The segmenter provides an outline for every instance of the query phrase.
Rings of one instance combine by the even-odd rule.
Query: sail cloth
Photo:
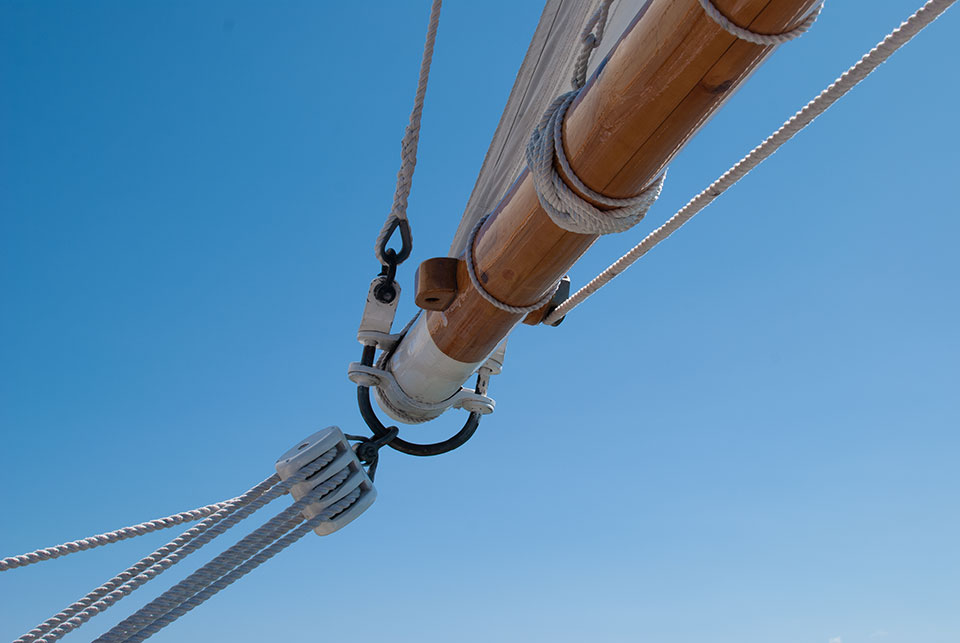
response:
[[[462,254],[474,225],[495,207],[525,166],[525,150],[530,134],[553,99],[560,94],[570,90],[575,61],[581,46],[581,33],[588,19],[596,8],[598,3],[581,0],[548,0],[522,64],[485,158],[451,246],[450,257]],[[615,0],[612,4],[603,38],[590,60],[587,72],[588,78],[613,49],[633,20],[649,0]]]

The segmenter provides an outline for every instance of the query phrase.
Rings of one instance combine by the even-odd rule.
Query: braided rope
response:
[[[56,558],[150,533],[162,529],[170,528],[183,523],[195,521],[210,515],[225,507],[230,501],[225,501],[134,525],[109,532],[15,556],[8,557],[0,560],[0,572]]]
[[[395,220],[406,220],[406,214],[408,199],[412,186],[412,178],[415,170],[422,113],[438,26],[442,0],[434,0],[432,6],[419,74],[419,78],[410,120],[401,143],[401,166],[397,176],[397,183],[391,210],[377,238],[375,248],[375,257],[385,266],[387,262],[381,251],[392,233]]]
[[[874,71],[881,64],[949,8],[957,0],[929,0],[924,5],[786,122],[775,132],[751,151],[709,186],[694,197],[668,220],[559,306],[543,320],[548,325],[564,316],[682,226],[814,120]]]
[[[582,47],[576,62],[572,82],[573,90],[559,96],[549,105],[540,121],[531,134],[525,151],[527,163],[540,204],[554,223],[565,230],[582,234],[607,234],[625,231],[635,225],[641,220],[660,194],[664,179],[662,174],[636,196],[625,198],[613,198],[589,188],[573,170],[566,155],[563,143],[563,122],[568,109],[585,85],[587,65],[591,54],[601,40],[612,0],[603,0],[586,25],[581,37]],[[603,209],[594,206],[598,203]]]
[[[293,476],[272,486],[264,493],[237,511],[198,535],[182,546],[171,551],[158,561],[72,616],[47,633],[41,640],[46,641],[55,641],[95,616],[181,560],[233,526],[272,500],[288,492],[289,488],[325,466],[335,457],[335,450],[331,450]],[[277,478],[273,475],[269,480]]]
[[[205,519],[170,542],[139,561],[134,565],[114,577],[55,615],[31,630],[15,641],[15,643],[29,643],[49,632],[83,610],[93,605],[96,601],[129,581],[171,553],[179,549],[212,526],[248,504],[261,495],[279,481],[279,476],[273,475],[249,490],[234,500],[229,501],[227,506]]]
[[[146,628],[125,640],[130,643],[134,643],[145,640],[189,611],[200,605],[214,595],[300,539],[321,523],[334,518],[354,504],[360,498],[361,490],[356,489],[328,509],[300,525],[223,577],[212,583],[192,597],[152,623]]]
[[[792,29],[778,34],[762,34],[737,25],[727,18],[714,4],[711,0],[699,0],[701,6],[707,15],[722,28],[733,36],[751,43],[764,46],[772,46],[785,43],[798,37],[810,29],[817,19],[823,8],[825,2],[820,2],[813,11],[808,14],[805,19]]]
[[[660,194],[664,179],[662,174],[636,196],[620,199],[607,196],[591,189],[578,177],[568,161],[563,144],[563,122],[568,109],[585,85],[587,69],[591,55],[602,39],[613,0],[602,0],[585,25],[581,35],[581,49],[575,61],[571,83],[573,90],[557,97],[548,107],[532,133],[525,151],[527,163],[539,202],[554,223],[565,230],[582,234],[607,234],[627,230],[641,220]],[[550,302],[559,287],[560,281],[532,305],[516,306],[502,301],[486,290],[476,272],[474,246],[479,229],[491,214],[487,214],[476,223],[467,240],[465,256],[468,275],[473,286],[486,301],[500,310],[516,314],[525,314],[538,310]],[[593,203],[601,204],[605,209],[598,208]],[[557,170],[558,165],[563,176]]]
[[[239,565],[302,521],[301,511],[338,487],[350,474],[350,470],[344,470],[333,476],[258,528],[140,609],[97,639],[100,643],[117,642],[145,627]]]
[[[476,272],[474,256],[474,243],[479,230],[490,215],[488,214],[479,220],[472,230],[467,241],[465,256],[465,262],[470,280],[474,287],[483,298],[498,309],[517,314],[526,314],[540,309],[550,301],[559,287],[560,281],[539,300],[531,305],[523,306],[514,306],[501,301],[487,291],[481,282]]]
[[[526,151],[527,161],[540,204],[557,226],[569,231],[582,234],[607,234],[625,231],[638,223],[657,199],[662,189],[665,175],[661,175],[635,196],[622,199],[606,196],[588,187],[577,175],[570,165],[563,146],[562,133],[564,118],[569,107],[581,90],[577,89],[559,96],[547,109],[531,136]],[[591,201],[603,205],[605,209],[597,208]],[[556,169],[557,164],[562,171],[562,175]],[[584,193],[586,200],[579,195]]]
[[[586,79],[586,73],[592,52],[597,48],[602,41],[611,5],[613,0],[603,0],[585,24],[581,37],[582,46],[574,65],[574,71],[571,81],[573,88],[578,89],[584,86]]]

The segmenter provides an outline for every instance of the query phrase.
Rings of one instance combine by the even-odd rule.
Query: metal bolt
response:
[[[396,298],[396,290],[393,285],[393,281],[385,281],[378,285],[374,290],[374,295],[379,302],[389,304]]]

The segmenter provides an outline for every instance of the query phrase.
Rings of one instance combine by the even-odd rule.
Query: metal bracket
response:
[[[387,360],[381,359],[382,367],[373,366],[374,351],[378,349],[389,355],[403,337],[403,333],[391,334],[401,289],[391,275],[381,274],[372,280],[369,287],[363,314],[357,334],[358,341],[364,345],[364,361],[351,363],[348,368],[348,378],[360,387],[375,388],[382,407],[390,399],[389,409],[393,409],[395,404],[403,407],[405,415],[410,417],[413,423],[437,417],[449,408],[460,408],[478,415],[492,414],[496,402],[486,395],[490,376],[500,372],[504,358],[505,340],[477,370],[478,378],[476,390],[462,387],[450,397],[438,403],[424,402],[411,397],[402,389],[393,374],[387,370],[385,364]]]
[[[357,333],[357,340],[366,346],[376,346],[383,350],[391,350],[400,339],[400,335],[394,335],[390,333],[398,305],[401,290],[399,284],[388,276],[381,275],[373,279],[369,287],[363,314]]]
[[[408,396],[399,385],[391,372],[372,366],[367,366],[359,362],[352,362],[348,368],[348,378],[359,386],[376,387],[384,391],[394,399],[401,400],[406,407],[415,409],[425,413],[438,415],[448,408],[460,408],[483,415],[492,413],[495,407],[495,400],[468,388],[462,388],[450,398],[438,403],[429,403],[420,401]]]

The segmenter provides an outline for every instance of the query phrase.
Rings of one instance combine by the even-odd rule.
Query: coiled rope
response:
[[[664,178],[662,174],[635,196],[623,199],[610,197],[588,187],[575,173],[566,157],[562,133],[564,118],[570,106],[585,86],[587,66],[591,55],[602,39],[612,0],[603,0],[586,24],[581,36],[581,47],[571,81],[573,90],[557,97],[549,106],[531,135],[526,150],[526,160],[540,204],[556,225],[568,231],[584,234],[608,234],[627,230],[641,220],[660,194]],[[594,203],[601,205],[603,209],[596,207]]]
[[[584,234],[607,234],[627,230],[641,220],[660,194],[664,178],[663,173],[636,196],[623,199],[615,198],[602,194],[588,187],[577,175],[567,159],[563,143],[563,122],[569,107],[585,86],[587,69],[592,52],[601,42],[613,0],[602,0],[585,25],[581,35],[581,47],[576,60],[571,81],[572,90],[557,97],[548,107],[532,132],[525,151],[527,163],[539,202],[553,222],[560,227],[569,231]],[[559,282],[534,303],[520,306],[510,304],[499,299],[485,289],[476,271],[474,249],[477,234],[490,213],[478,220],[468,237],[465,254],[466,266],[471,283],[483,298],[498,309],[517,314],[525,314],[539,309],[551,301],[559,286]],[[594,203],[600,204],[604,209],[596,207]]]
[[[673,233],[767,158],[874,71],[881,64],[949,8],[957,0],[929,0],[917,11],[786,122],[775,132],[697,195],[659,227],[649,234],[644,239],[551,312],[543,321],[547,324],[555,322],[571,311]]]

